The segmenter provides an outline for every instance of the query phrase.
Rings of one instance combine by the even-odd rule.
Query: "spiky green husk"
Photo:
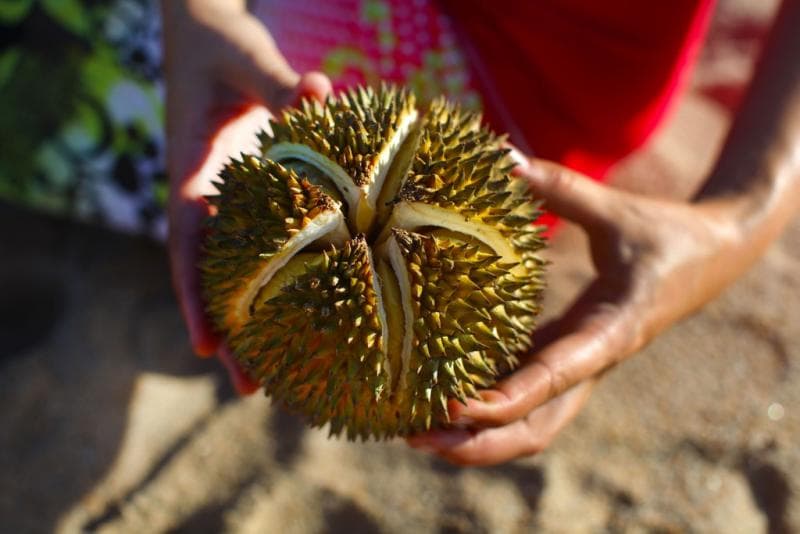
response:
[[[377,91],[361,88],[345,93],[338,99],[329,99],[324,103],[304,101],[302,109],[285,111],[282,122],[271,122],[272,135],[261,134],[262,157],[289,164],[298,161],[314,165],[326,174],[338,189],[347,205],[350,225],[354,232],[368,232],[378,210],[377,201],[391,163],[406,138],[417,115],[413,95],[404,90],[383,86]]]
[[[339,205],[317,187],[279,164],[271,161],[262,162],[258,158],[242,155],[241,161],[233,160],[220,172],[221,182],[215,183],[220,194],[208,197],[209,202],[217,208],[217,214],[208,220],[208,232],[204,248],[205,256],[201,265],[208,312],[221,330],[229,332],[237,328],[236,309],[240,299],[246,297],[248,286],[269,262],[279,257],[289,242],[320,217],[339,215]]]
[[[405,387],[397,396],[412,431],[428,429],[433,421],[448,421],[447,398],[455,398],[465,402],[468,397],[477,397],[477,388],[490,386],[496,378],[517,365],[517,354],[520,348],[529,346],[533,320],[539,309],[537,298],[540,286],[536,281],[522,281],[507,272],[512,265],[503,263],[497,255],[483,251],[478,245],[455,238],[443,238],[395,229],[392,237],[396,242],[403,258],[407,274],[413,320],[412,348],[405,377]]]
[[[307,415],[314,426],[331,423],[331,431],[337,434],[345,429],[349,437],[380,435],[387,430],[375,425],[380,419],[379,404],[386,391],[388,375],[381,353],[382,337],[374,276],[365,239],[360,236],[339,248],[333,247],[320,253],[306,265],[306,271],[283,288],[280,294],[257,307],[248,323],[230,340],[237,358],[251,376],[257,377],[267,390],[290,407]]]
[[[539,250],[543,245],[539,230],[530,227],[538,216],[538,204],[530,201],[523,181],[512,179],[508,172],[515,166],[507,155],[509,150],[502,147],[502,139],[480,126],[480,117],[475,114],[462,112],[455,106],[441,99],[434,102],[424,120],[418,147],[406,180],[400,190],[396,202],[401,205],[417,203],[456,213],[477,227],[484,226],[494,229],[513,245],[517,254]]]
[[[301,109],[285,112],[283,121],[272,124],[272,135],[262,134],[262,155],[231,162],[221,174],[220,194],[212,199],[219,213],[211,219],[202,268],[209,313],[247,372],[271,394],[307,417],[313,425],[330,424],[331,433],[364,438],[409,434],[448,422],[447,399],[466,400],[516,366],[519,353],[529,350],[542,289],[541,230],[531,224],[539,212],[520,181],[508,175],[512,165],[500,139],[480,126],[480,118],[439,100],[419,119],[411,94],[385,85],[378,90],[358,89],[321,104],[305,103]],[[370,230],[370,242],[361,234],[349,240],[341,220],[346,218],[352,234]]]
[[[410,92],[385,86],[378,91],[361,87],[342,94],[340,99],[329,99],[324,103],[304,101],[299,109],[291,109],[284,112],[282,121],[271,121],[272,135],[260,135],[263,154],[269,155],[270,150],[281,144],[301,145],[328,159],[343,169],[357,188],[369,184],[380,154],[397,131],[401,118],[414,108],[414,97]]]

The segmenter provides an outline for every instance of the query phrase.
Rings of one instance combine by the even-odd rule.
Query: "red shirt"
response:
[[[663,117],[668,105],[681,87],[700,47],[715,0],[671,0],[667,2],[650,2],[639,0],[538,0],[532,1],[438,0],[454,22],[472,71],[483,94],[487,119],[497,130],[510,132],[511,141],[543,158],[554,160],[598,179],[602,178],[611,166],[643,143]]]

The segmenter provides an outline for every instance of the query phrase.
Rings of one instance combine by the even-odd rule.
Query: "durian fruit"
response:
[[[517,366],[519,353],[529,350],[543,284],[543,262],[536,253],[544,246],[540,228],[532,224],[539,212],[522,182],[508,175],[513,165],[500,138],[481,126],[480,117],[440,99],[421,111],[409,91],[390,86],[349,90],[321,104],[307,101],[270,124],[272,133],[261,133],[261,151],[230,162],[220,174],[219,194],[208,198],[217,211],[209,220],[201,267],[208,312],[244,370],[273,397],[305,415],[314,426],[330,425],[330,433],[364,438],[406,435],[448,423],[448,399],[467,400]]]

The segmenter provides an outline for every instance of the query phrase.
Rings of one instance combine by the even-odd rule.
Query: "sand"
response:
[[[0,210],[0,295],[0,531],[5,532],[377,532],[755,532],[800,532],[800,371],[798,367],[800,255],[800,222],[796,220],[754,269],[703,311],[671,329],[648,348],[607,374],[576,421],[543,454],[493,468],[456,468],[398,442],[358,444],[327,439],[325,431],[311,430],[260,395],[238,399],[214,361],[193,358],[169,282],[166,252],[157,244],[4,206]],[[686,195],[712,162],[774,2],[750,6],[744,1],[723,3],[691,92],[650,146],[619,169],[615,181],[618,187],[645,186],[654,194],[667,194],[664,183],[679,184]],[[564,307],[591,275],[582,235],[569,226],[557,236],[548,255],[554,261],[546,305],[551,316]]]

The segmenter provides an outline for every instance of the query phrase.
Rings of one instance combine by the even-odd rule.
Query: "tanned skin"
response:
[[[211,213],[203,195],[216,193],[211,183],[229,158],[255,146],[256,134],[263,126],[269,115],[306,97],[322,100],[332,91],[329,79],[320,73],[299,74],[290,68],[261,22],[249,13],[244,0],[169,0],[161,3],[164,30],[165,76],[167,84],[167,128],[170,193],[168,205],[170,258],[173,281],[194,350],[200,356],[218,355],[229,372],[234,386],[242,395],[258,389],[240,370],[226,348],[212,329],[201,298],[198,266],[203,220]]]
[[[409,439],[410,445],[427,449],[454,463],[469,465],[495,464],[541,451],[576,414],[587,399],[593,383],[607,369],[639,351],[657,335],[709,302],[754,264],[800,209],[800,59],[800,0],[784,0],[748,92],[734,121],[716,166],[695,198],[688,202],[655,199],[605,186],[555,164],[521,157],[518,174],[528,180],[532,193],[545,200],[549,209],[581,226],[589,238],[596,279],[558,322],[549,328],[553,340],[529,356],[522,367],[482,395],[483,401],[450,404],[455,421],[464,429],[431,432]]]
[[[734,120],[719,160],[698,194],[690,201],[657,199],[602,185],[559,165],[517,154],[517,174],[527,180],[535,197],[545,199],[548,209],[582,227],[589,237],[596,278],[563,316],[545,329],[546,342],[525,358],[520,369],[466,405],[450,403],[456,428],[429,432],[407,439],[411,446],[427,450],[459,465],[483,465],[499,463],[541,452],[579,411],[601,373],[639,351],[660,333],[705,305],[751,267],[800,209],[800,60],[800,0],[784,0],[746,97]],[[244,377],[209,326],[199,294],[198,258],[202,219],[210,212],[201,195],[212,193],[211,182],[226,159],[251,145],[266,116],[304,96],[322,99],[331,91],[330,80],[318,73],[297,74],[290,68],[264,26],[247,12],[244,0],[179,0],[162,3],[166,54],[168,153],[171,181],[169,247],[173,278],[195,351],[201,355],[220,354],[238,390],[246,394],[256,387]]]

